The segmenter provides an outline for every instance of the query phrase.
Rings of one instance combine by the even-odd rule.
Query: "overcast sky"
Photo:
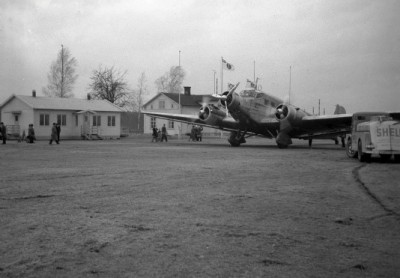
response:
[[[30,1],[2,0],[0,4],[0,103],[12,94],[30,95],[34,88],[39,96],[47,83],[47,74],[63,43],[78,61],[77,72],[79,76],[73,91],[75,97],[85,98],[92,71],[102,65],[128,71],[127,82],[134,89],[141,72],[145,72],[151,97],[156,93],[154,81],[174,66],[179,65],[179,50],[181,65],[187,73],[184,86],[192,86],[192,94],[211,94],[214,89],[214,71],[220,80],[221,56],[236,67],[234,71],[224,71],[224,84],[241,82],[242,89],[247,78],[253,79],[255,66],[255,74],[260,80],[263,90],[279,97],[286,98],[289,92],[290,66],[292,67],[291,90],[291,102],[310,112],[318,110],[318,99],[321,99],[321,113],[325,107],[327,115],[333,113],[335,104],[341,104],[351,113],[359,111],[400,110],[400,1],[379,0],[303,0],[299,1],[203,0],[101,1],[97,0],[68,1],[34,0]]]

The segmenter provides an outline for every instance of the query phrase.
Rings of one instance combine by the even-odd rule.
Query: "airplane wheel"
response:
[[[280,144],[278,143],[277,145],[279,149],[285,149],[289,146],[288,145]]]
[[[229,137],[228,141],[231,145],[233,147],[239,147],[241,143],[240,138],[237,138],[237,133],[235,132],[231,132],[230,139]]]
[[[349,158],[355,158],[357,156],[357,152],[356,151],[352,149],[352,140],[350,137],[347,141],[346,148],[346,153]]]
[[[394,155],[394,159],[396,163],[400,163],[400,155]]]

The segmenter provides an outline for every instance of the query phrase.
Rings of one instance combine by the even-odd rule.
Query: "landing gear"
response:
[[[246,131],[242,132],[240,130],[236,131],[238,132],[232,131],[230,136],[228,140],[232,147],[236,147],[241,146],[239,145],[246,142],[246,141],[244,137],[246,133]]]
[[[314,140],[310,138],[308,141],[309,141],[309,146],[311,149],[312,145],[312,140]]]

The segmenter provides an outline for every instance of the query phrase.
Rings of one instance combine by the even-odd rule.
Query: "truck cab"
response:
[[[398,113],[376,112],[360,112],[353,115],[352,119],[351,134],[347,137],[346,148],[347,155],[350,157],[357,157],[360,162],[369,161],[372,155],[379,155],[383,161],[388,161],[393,156],[396,161],[400,161],[400,121],[398,117]]]

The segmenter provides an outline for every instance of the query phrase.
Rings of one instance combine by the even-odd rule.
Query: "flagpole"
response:
[[[181,99],[181,93],[179,90],[178,94],[179,94],[178,100],[179,98],[179,114],[182,114]],[[179,122],[178,130],[179,134],[178,135],[178,139],[181,139],[182,128],[182,124],[180,123]],[[181,71],[181,60],[180,58],[181,52],[179,49],[179,71]]]
[[[255,75],[256,77],[255,72],[255,63],[256,63],[254,59],[253,71],[253,75],[254,73],[253,78],[254,84],[256,84],[256,78]]]
[[[222,60],[223,62],[223,57],[221,55],[221,96],[223,93],[223,63]]]

